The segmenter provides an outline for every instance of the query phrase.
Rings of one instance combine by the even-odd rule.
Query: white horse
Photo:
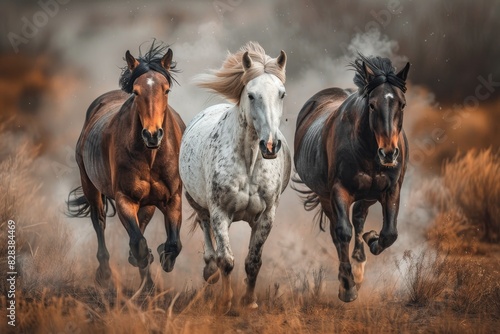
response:
[[[234,265],[234,259],[229,240],[229,228],[232,222],[242,220],[247,221],[252,229],[248,253],[245,263],[247,289],[241,300],[241,306],[257,308],[255,289],[256,281],[261,265],[262,248],[271,230],[280,196],[289,182],[291,167],[290,151],[279,128],[283,108],[286,56],[284,51],[275,59],[268,56],[259,44],[250,42],[234,54],[229,54],[220,69],[198,77],[198,85],[220,94],[235,104],[220,104],[205,109],[192,120],[183,136],[180,152],[180,174],[185,187],[187,199],[196,212],[196,220],[203,230],[205,243],[204,258],[205,262],[204,277],[207,282],[214,284],[222,273],[222,293],[217,307],[224,314],[231,308],[232,292],[230,275]]]

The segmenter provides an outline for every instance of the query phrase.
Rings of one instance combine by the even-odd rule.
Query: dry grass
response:
[[[488,253],[490,245],[484,243],[499,245],[500,239],[500,152],[495,152],[491,149],[479,151],[473,150],[463,154],[459,154],[443,166],[442,176],[425,182],[415,192],[411,201],[416,208],[415,212],[410,220],[417,221],[427,220],[432,221],[427,230],[427,237],[431,244],[441,250],[453,254],[483,254]]]
[[[445,164],[443,170],[443,185],[448,188],[451,196],[450,200],[456,203],[461,209],[469,222],[480,229],[482,234],[482,239],[488,242],[500,242],[500,151],[495,152],[491,149],[479,151],[472,150],[463,155],[458,155],[453,159]]]
[[[436,300],[444,290],[448,282],[449,274],[447,271],[447,256],[443,256],[424,250],[419,254],[415,254],[411,251],[405,251],[402,259],[396,262],[396,266],[403,276],[403,281],[409,304],[419,306],[426,306],[431,302]]]

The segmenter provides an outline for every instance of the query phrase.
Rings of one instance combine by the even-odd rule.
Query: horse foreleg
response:
[[[383,210],[383,226],[380,235],[373,230],[364,234],[363,238],[368,245],[372,254],[377,255],[394,243],[398,236],[397,227],[397,218],[399,207],[400,196],[399,185],[397,185],[396,188],[389,191],[383,196],[381,202]]]
[[[210,222],[207,220],[199,220],[199,223],[204,235],[204,260],[206,264],[203,271],[203,274],[205,281],[211,284],[215,283],[219,280],[219,276],[220,276],[216,260],[216,255],[215,250],[213,246],[212,235],[210,226]]]
[[[150,258],[148,245],[139,227],[139,221],[138,216],[139,208],[139,204],[127,196],[122,193],[117,193],[115,198],[116,202],[116,209],[118,216],[129,236],[130,240],[129,244],[132,254],[135,259],[141,275],[141,283],[146,289],[150,289],[153,285],[153,281],[151,278],[151,274],[149,271]]]
[[[374,204],[377,200],[362,200],[354,203],[353,209],[353,215],[352,219],[354,227],[355,233],[355,245],[351,256],[352,260],[352,271],[355,283],[359,289],[361,283],[362,283],[364,275],[364,269],[366,262],[366,257],[364,249],[364,244],[362,236],[363,231],[365,222],[368,212],[369,207]]]
[[[258,274],[262,264],[261,258],[263,246],[271,230],[274,218],[275,208],[273,208],[268,214],[264,214],[258,222],[252,227],[252,231],[250,239],[248,254],[245,261],[245,269],[247,276],[245,281],[247,286],[245,295],[241,299],[240,304],[249,308],[254,309],[258,308],[258,304],[256,302],[255,287]]]
[[[339,184],[335,184],[332,190],[331,201],[332,211],[329,216],[331,222],[330,225],[330,232],[334,243],[337,250],[340,263],[339,266],[339,278],[340,284],[338,298],[345,302],[351,302],[357,298],[357,291],[351,269],[351,266],[349,258],[349,246],[352,236],[352,226],[349,220],[348,214],[350,206],[352,203],[352,197],[345,188]]]
[[[160,262],[164,271],[169,272],[173,270],[175,264],[176,258],[179,254],[182,248],[180,237],[180,230],[182,222],[182,211],[181,207],[182,197],[182,192],[180,190],[171,197],[165,208],[160,208],[164,216],[165,227],[167,236],[166,242],[159,245],[157,249],[160,256]]]
[[[154,206],[144,206],[146,207],[141,207],[138,212],[138,215],[139,227],[142,234],[143,236],[147,226],[152,218],[154,214],[155,208]],[[129,250],[129,260],[128,258],[129,263],[136,267],[139,267],[135,258],[132,254],[131,250]],[[154,260],[153,256],[150,247],[149,250],[149,261],[151,264]]]
[[[231,221],[227,214],[221,210],[213,210],[216,212],[211,212],[211,225],[216,243],[217,247],[216,256],[217,265],[222,276],[222,292],[218,304],[219,311],[224,314],[230,310],[233,293],[231,286],[231,275],[234,265],[234,257],[230,247],[229,236],[229,228]]]

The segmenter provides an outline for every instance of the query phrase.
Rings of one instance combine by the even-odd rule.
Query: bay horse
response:
[[[222,292],[216,306],[219,312],[226,313],[230,310],[232,301],[231,274],[235,263],[229,240],[229,228],[232,222],[243,220],[249,223],[252,230],[245,265],[247,288],[240,302],[243,307],[257,308],[255,289],[257,277],[262,263],[261,256],[264,244],[271,230],[280,196],[288,184],[291,170],[291,155],[284,137],[279,128],[283,108],[286,56],[283,50],[277,58],[271,58],[258,43],[249,42],[236,53],[228,55],[220,69],[198,77],[198,85],[221,95],[234,104],[218,104],[203,110],[189,124],[183,137],[180,152],[180,174],[186,191],[185,195],[196,214],[195,223],[200,225],[204,235],[204,280],[214,284],[222,274]]]
[[[406,80],[410,66],[409,62],[400,72],[396,73],[389,58],[367,57],[360,54],[351,65],[355,71],[354,82],[359,89],[354,93],[340,88],[330,88],[318,92],[305,103],[298,115],[294,145],[295,151],[294,162],[300,181],[310,189],[300,192],[305,195],[304,208],[309,211],[319,206],[320,229],[324,230],[324,215],[330,220],[330,232],[339,257],[339,299],[349,303],[357,298],[357,289],[363,280],[365,259],[363,240],[367,243],[372,254],[377,255],[394,243],[397,237],[397,219],[401,188],[409,156],[408,143],[402,126],[405,104]],[[383,226],[379,234],[373,231],[362,234],[369,207],[378,201],[382,204],[383,212]],[[349,258],[349,246],[352,236],[352,226],[349,220],[349,210],[353,203],[352,219],[355,232],[355,244],[352,254],[352,267]]]
[[[128,50],[125,55],[127,66],[123,68],[120,80],[121,90],[111,91],[100,96],[88,108],[84,125],[76,146],[76,160],[80,170],[81,186],[73,190],[68,197],[68,214],[73,217],[83,217],[90,216],[97,235],[98,245],[97,257],[99,264],[96,274],[96,281],[102,285],[109,281],[111,274],[108,251],[105,242],[106,212],[110,203],[116,202],[116,211],[130,238],[129,262],[140,269],[141,287],[152,288],[153,284],[149,270],[153,257],[144,237],[144,232],[157,207],[163,213],[167,240],[158,247],[161,265],[165,271],[170,272],[182,247],[179,235],[182,219],[181,213],[182,185],[179,174],[178,161],[181,139],[185,126],[179,115],[168,103],[168,96],[174,80],[172,75],[176,70],[176,63],[172,61],[173,53],[171,49],[153,42],[148,52],[136,60]]]

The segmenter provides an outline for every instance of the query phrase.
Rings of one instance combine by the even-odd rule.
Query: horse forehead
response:
[[[136,81],[138,85],[144,86],[147,88],[153,88],[159,86],[157,85],[161,85],[167,81],[164,77],[164,76],[159,73],[153,72],[148,72],[139,77]]]
[[[267,92],[284,89],[284,85],[276,76],[271,74],[266,73],[259,76],[248,82],[246,86],[248,90],[254,91],[263,94]]]
[[[380,86],[376,88],[373,92],[372,96],[376,96],[380,101],[381,103],[385,103],[392,104],[397,101],[402,100],[402,93],[398,88],[386,83],[386,84]]]

